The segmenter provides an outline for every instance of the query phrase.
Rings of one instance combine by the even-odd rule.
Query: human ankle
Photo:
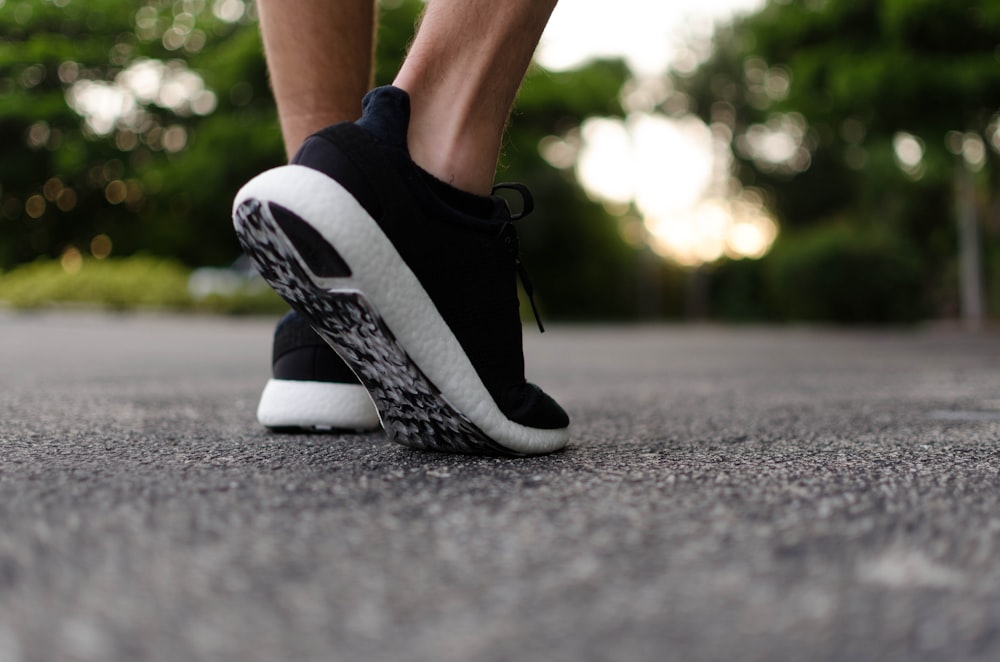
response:
[[[500,141],[475,130],[461,128],[462,119],[456,119],[451,123],[431,120],[437,111],[425,108],[414,112],[409,128],[407,140],[411,158],[419,166],[444,183],[471,194],[483,196],[488,195],[492,189]]]
[[[491,192],[506,118],[506,111],[489,118],[482,107],[483,95],[472,82],[429,78],[412,69],[401,71],[394,84],[410,94],[411,111],[407,139],[410,156],[416,164],[440,180],[463,191],[477,195],[487,195]]]

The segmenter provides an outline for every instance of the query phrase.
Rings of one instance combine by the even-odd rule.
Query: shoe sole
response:
[[[374,406],[365,388],[358,384],[278,379],[272,378],[267,382],[261,396],[257,411],[258,421],[264,426],[276,431],[289,430],[319,431],[348,430],[360,432],[374,430],[380,427],[380,422]]]
[[[242,244],[266,281],[294,308],[308,318],[319,335],[344,359],[370,393],[390,440],[418,449],[481,455],[523,456],[549,453],[560,449],[568,442],[568,428],[545,429],[526,427],[508,419],[495,404],[458,341],[414,275],[376,223],[350,193],[332,178],[304,166],[288,165],[262,173],[241,189],[234,203],[234,226]]]

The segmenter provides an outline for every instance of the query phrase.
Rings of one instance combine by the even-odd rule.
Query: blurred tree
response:
[[[46,255],[56,255],[72,245],[87,253],[97,236],[100,253],[128,254],[138,250],[179,257],[191,263],[217,262],[234,254],[236,244],[226,224],[212,219],[225,218],[232,186],[247,170],[273,164],[279,141],[266,91],[266,79],[251,23],[253,6],[238,0],[128,3],[120,0],[9,2],[0,7],[0,129],[5,153],[0,169],[2,223],[0,267]]]
[[[283,151],[255,21],[254,4],[243,0],[147,0],[138,4],[121,0],[0,0],[0,137],[5,155],[0,164],[0,268],[73,249],[85,253],[127,255],[138,251],[177,258],[190,265],[222,265],[234,260],[239,250],[228,219],[233,194],[253,174],[283,162]],[[502,178],[526,179],[533,185],[539,217],[525,223],[527,257],[547,312],[561,317],[629,314],[634,257],[601,207],[587,200],[573,180],[541,158],[537,147],[543,138],[579,124],[589,114],[621,114],[617,95],[628,74],[620,63],[599,62],[574,72],[554,74],[535,68],[528,77],[502,161]],[[423,3],[418,0],[382,2],[376,77],[380,84],[390,82],[403,56]]]
[[[1000,4],[970,0],[836,0],[812,1],[772,0],[759,12],[739,20],[716,35],[713,55],[689,76],[674,75],[674,83],[695,113],[731,134],[737,177],[745,184],[769,191],[771,204],[786,230],[776,246],[815,224],[847,220],[857,227],[872,225],[899,236],[919,260],[923,289],[937,299],[929,302],[938,314],[954,312],[957,293],[946,293],[943,284],[954,280],[956,232],[954,223],[956,173],[968,173],[975,182],[974,204],[994,242],[1000,230],[1000,220],[988,197],[1000,173],[996,165],[1000,142],[1000,74],[997,36],[1000,32]]]

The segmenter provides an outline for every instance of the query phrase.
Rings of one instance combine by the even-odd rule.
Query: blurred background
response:
[[[957,0],[620,0],[616,3],[565,0],[557,9],[515,109],[498,179],[526,181],[536,197],[536,213],[521,224],[522,248],[547,319],[597,320],[704,319],[723,321],[811,321],[858,324],[959,320],[973,328],[1000,315],[1000,197],[995,195],[1000,149],[1000,2]],[[0,0],[0,302],[23,308],[67,301],[121,308],[145,306],[235,312],[278,312],[284,307],[242,265],[228,215],[233,194],[251,176],[284,160],[252,5],[241,0]],[[422,6],[420,0],[382,0],[377,82],[391,82]]]

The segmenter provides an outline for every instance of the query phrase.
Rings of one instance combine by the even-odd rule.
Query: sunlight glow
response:
[[[633,113],[624,121],[608,118],[589,118],[581,128],[582,144],[577,162],[577,175],[585,189],[598,199],[619,203],[634,202],[642,213],[668,215],[691,206],[702,196],[712,177],[711,132],[700,120],[690,116],[678,120],[655,114]]]
[[[608,118],[591,118],[584,122],[578,138],[576,174],[588,194],[622,217],[619,226],[623,239],[634,245],[645,243],[656,253],[681,265],[694,266],[722,258],[758,258],[766,254],[777,234],[777,225],[767,212],[761,196],[755,191],[745,189],[730,197],[719,182],[726,181],[731,162],[727,150],[719,149],[711,129],[695,117],[671,118],[655,114],[633,113],[624,121]],[[540,146],[543,156],[552,151],[554,138]],[[628,215],[631,210],[639,213],[641,220]],[[557,153],[558,158],[565,159],[565,154]]]
[[[691,209],[671,216],[647,216],[645,224],[649,234],[649,245],[657,254],[685,266],[692,266],[715,261],[724,256],[734,259],[764,257],[777,235],[777,226],[764,209],[755,193],[746,191],[743,196],[732,200],[712,198],[701,201]]]
[[[585,120],[581,128],[583,143],[577,162],[576,173],[579,180],[587,191],[593,193],[597,198],[614,202],[630,202],[635,194],[635,185],[632,171],[633,159],[633,150],[631,138],[625,125],[621,121],[609,118],[590,118]]]

